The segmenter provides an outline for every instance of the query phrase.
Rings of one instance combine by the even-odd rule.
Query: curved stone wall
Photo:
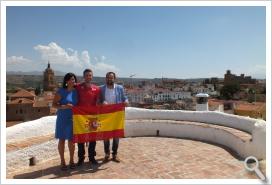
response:
[[[125,131],[126,137],[135,136],[157,136],[157,130],[159,130],[160,136],[196,139],[215,143],[226,146],[237,152],[241,157],[245,158],[252,155],[259,159],[265,159],[266,151],[266,125],[265,121],[251,118],[234,115],[213,111],[193,111],[171,110],[163,110],[145,109],[128,107],[126,110],[126,127]],[[180,125],[172,123],[166,120],[177,120],[197,122],[220,125],[233,128],[247,132],[252,135],[252,140],[244,141],[240,138],[226,131],[210,127],[207,128],[196,125]]]
[[[205,111],[193,111],[171,110],[152,110],[128,107],[126,110],[126,122],[125,133],[126,137],[141,136],[157,136],[157,130],[159,130],[159,135],[163,137],[189,138],[211,142],[226,146],[237,152],[240,156],[244,158],[250,155],[257,157],[259,159],[265,159],[266,136],[265,121],[239,116],[227,114],[219,112]],[[56,116],[49,116],[36,120],[27,122],[10,127],[7,128],[6,137],[7,144],[17,141],[22,141],[25,139],[37,136],[52,134],[55,130],[55,126]],[[252,136],[252,140],[244,141],[240,138],[226,131],[210,127],[208,128],[190,124],[184,125],[176,124],[175,120],[198,122],[235,128],[250,133]]]

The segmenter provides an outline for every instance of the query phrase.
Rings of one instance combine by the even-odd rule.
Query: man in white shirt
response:
[[[116,79],[116,76],[114,72],[108,72],[106,75],[106,84],[100,87],[101,93],[101,100],[103,104],[110,104],[125,103],[126,107],[128,104],[128,99],[125,95],[123,86],[114,83]],[[117,155],[117,153],[119,142],[119,138],[113,138],[112,151],[112,160],[116,162],[120,162],[120,160]],[[104,162],[108,162],[110,157],[110,140],[104,140],[104,149],[105,155]]]

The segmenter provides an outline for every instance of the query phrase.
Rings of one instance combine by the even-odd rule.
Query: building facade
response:
[[[6,107],[6,121],[27,121],[37,119],[41,117],[48,116],[50,113],[50,108],[47,102],[45,101],[39,101],[34,94],[23,89],[21,89],[15,93],[10,95],[7,102]]]
[[[237,76],[234,74],[232,74],[230,70],[227,70],[226,74],[224,76],[224,85],[240,84],[254,84],[256,83],[256,79],[252,79],[251,76],[246,76],[243,74],[239,75],[241,76]]]

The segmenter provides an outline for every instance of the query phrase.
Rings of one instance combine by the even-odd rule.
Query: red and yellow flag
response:
[[[77,106],[73,107],[73,143],[81,143],[98,140],[103,140],[112,138],[117,137],[124,137],[124,127],[125,111],[125,107],[123,103],[118,104],[103,105],[93,106]]]

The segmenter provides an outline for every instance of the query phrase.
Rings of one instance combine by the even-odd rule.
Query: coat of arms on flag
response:
[[[93,106],[77,106],[73,107],[73,142],[80,143],[98,140],[103,140],[112,138],[117,137],[124,137],[124,129],[125,111],[125,107],[123,103],[118,104],[103,105]]]

